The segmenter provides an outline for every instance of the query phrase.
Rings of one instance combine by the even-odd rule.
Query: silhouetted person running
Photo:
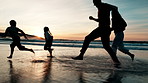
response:
[[[120,64],[120,63],[116,55],[113,51],[111,47],[110,46],[109,41],[110,43],[110,36],[111,32],[110,25],[110,11],[114,10],[115,8],[116,10],[116,7],[112,5],[106,3],[102,3],[101,0],[93,0],[94,5],[97,7],[98,11],[98,18],[95,18],[91,16],[88,18],[91,20],[95,20],[93,21],[99,22],[99,27],[94,30],[88,35],[86,36],[81,50],[79,56],[73,58],[73,59],[78,60],[83,60],[84,53],[85,53],[88,47],[90,42],[99,37],[101,37],[101,39],[103,46],[105,49],[110,55],[115,64]]]
[[[123,41],[124,37],[124,32],[123,32],[125,29],[127,25],[127,24],[118,11],[118,8],[117,10],[113,10],[112,13],[112,29],[114,30],[115,36],[114,40],[113,41],[112,48],[115,53],[117,53],[117,49],[124,53],[129,55],[131,58],[133,62],[134,59],[134,54],[130,53],[128,49],[124,47]]]
[[[51,49],[52,44],[53,40],[53,37],[48,27],[44,27],[44,32],[45,40],[46,42],[44,46],[44,50],[48,50],[50,54],[51,55],[46,57],[53,57],[52,54],[52,50],[54,49]]]
[[[16,27],[16,21],[15,20],[11,20],[10,23],[11,26],[6,29],[5,34],[4,36],[8,36],[12,37],[13,42],[10,44],[11,52],[9,57],[6,58],[12,58],[15,46],[17,46],[19,50],[28,51],[30,51],[34,53],[35,52],[31,49],[25,48],[25,46],[22,46],[20,42],[20,40],[19,33],[17,32],[21,32],[26,39],[28,40],[28,39],[24,32],[20,29]]]

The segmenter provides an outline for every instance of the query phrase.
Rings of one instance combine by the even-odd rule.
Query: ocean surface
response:
[[[148,50],[148,41],[124,41],[124,45],[127,49],[132,50]],[[81,48],[83,44],[83,41],[73,40],[54,40],[53,42],[53,46],[62,47],[76,47]],[[21,43],[25,45],[35,45],[44,46],[45,42],[45,40],[22,40]],[[89,46],[89,48],[103,48],[102,43],[101,41],[92,41]],[[10,39],[0,39],[0,44],[8,44],[12,42],[12,40]],[[112,45],[112,41],[111,40],[110,45]]]

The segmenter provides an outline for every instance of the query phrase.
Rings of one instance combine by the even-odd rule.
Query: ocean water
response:
[[[91,43],[82,61],[72,60],[71,57],[74,57],[78,55],[83,43],[83,41],[77,41],[57,40],[53,42],[53,47],[51,48],[54,48],[53,53],[54,58],[48,58],[49,53],[48,52],[43,50],[43,47],[45,42],[42,40],[36,40],[24,41],[26,40],[21,41],[23,45],[24,45],[29,48],[33,48],[35,52],[35,54],[32,53],[27,51],[19,51],[16,47],[14,54],[13,59],[7,59],[6,57],[9,55],[10,51],[9,44],[13,41],[7,40],[0,39],[0,56],[1,54],[0,63],[0,83],[147,83],[148,81],[148,55],[147,57],[148,51],[148,43],[146,42],[125,42],[125,47],[129,48],[131,52],[135,54],[135,60],[132,62],[129,56],[126,55],[120,52],[117,53],[118,57],[122,64],[120,68],[116,68],[113,64],[111,59],[107,52],[102,48],[102,46],[101,42],[97,41],[91,42]]]
[[[125,41],[124,44],[125,47],[130,50],[148,50],[148,41]],[[83,41],[69,40],[54,40],[53,42],[53,46],[62,47],[76,47],[81,48],[83,44]],[[25,45],[35,45],[44,46],[45,42],[44,40],[27,40],[29,41],[25,40],[22,40],[21,43]],[[101,41],[92,41],[89,46],[89,48],[103,48],[102,43]],[[6,39],[8,40],[2,39],[0,39],[0,43],[3,44],[8,44],[13,41],[10,40],[12,39]],[[110,42],[110,45],[112,45],[112,42]]]

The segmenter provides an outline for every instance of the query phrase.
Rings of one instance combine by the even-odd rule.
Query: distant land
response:
[[[40,37],[39,37],[35,35],[26,34],[29,39],[33,40],[42,40],[40,41],[45,40],[44,38]],[[54,41],[72,41],[70,42],[75,41],[84,41],[82,40],[78,40],[64,39],[54,39]],[[148,41],[123,41],[126,43],[148,43]],[[2,39],[10,40],[10,37],[9,36],[5,38],[2,36],[5,34],[0,32],[0,39],[1,37],[0,41]],[[19,35],[21,36],[23,41],[27,41],[25,40],[24,39],[24,38],[22,34]],[[101,42],[101,40],[94,40],[94,42]],[[29,40],[29,41],[30,41],[31,40]],[[111,40],[111,42],[112,42],[112,41]]]

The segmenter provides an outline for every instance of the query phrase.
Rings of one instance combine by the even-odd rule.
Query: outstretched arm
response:
[[[21,32],[25,38],[25,39],[29,40],[28,39],[26,35],[23,31],[19,29],[19,32]]]

